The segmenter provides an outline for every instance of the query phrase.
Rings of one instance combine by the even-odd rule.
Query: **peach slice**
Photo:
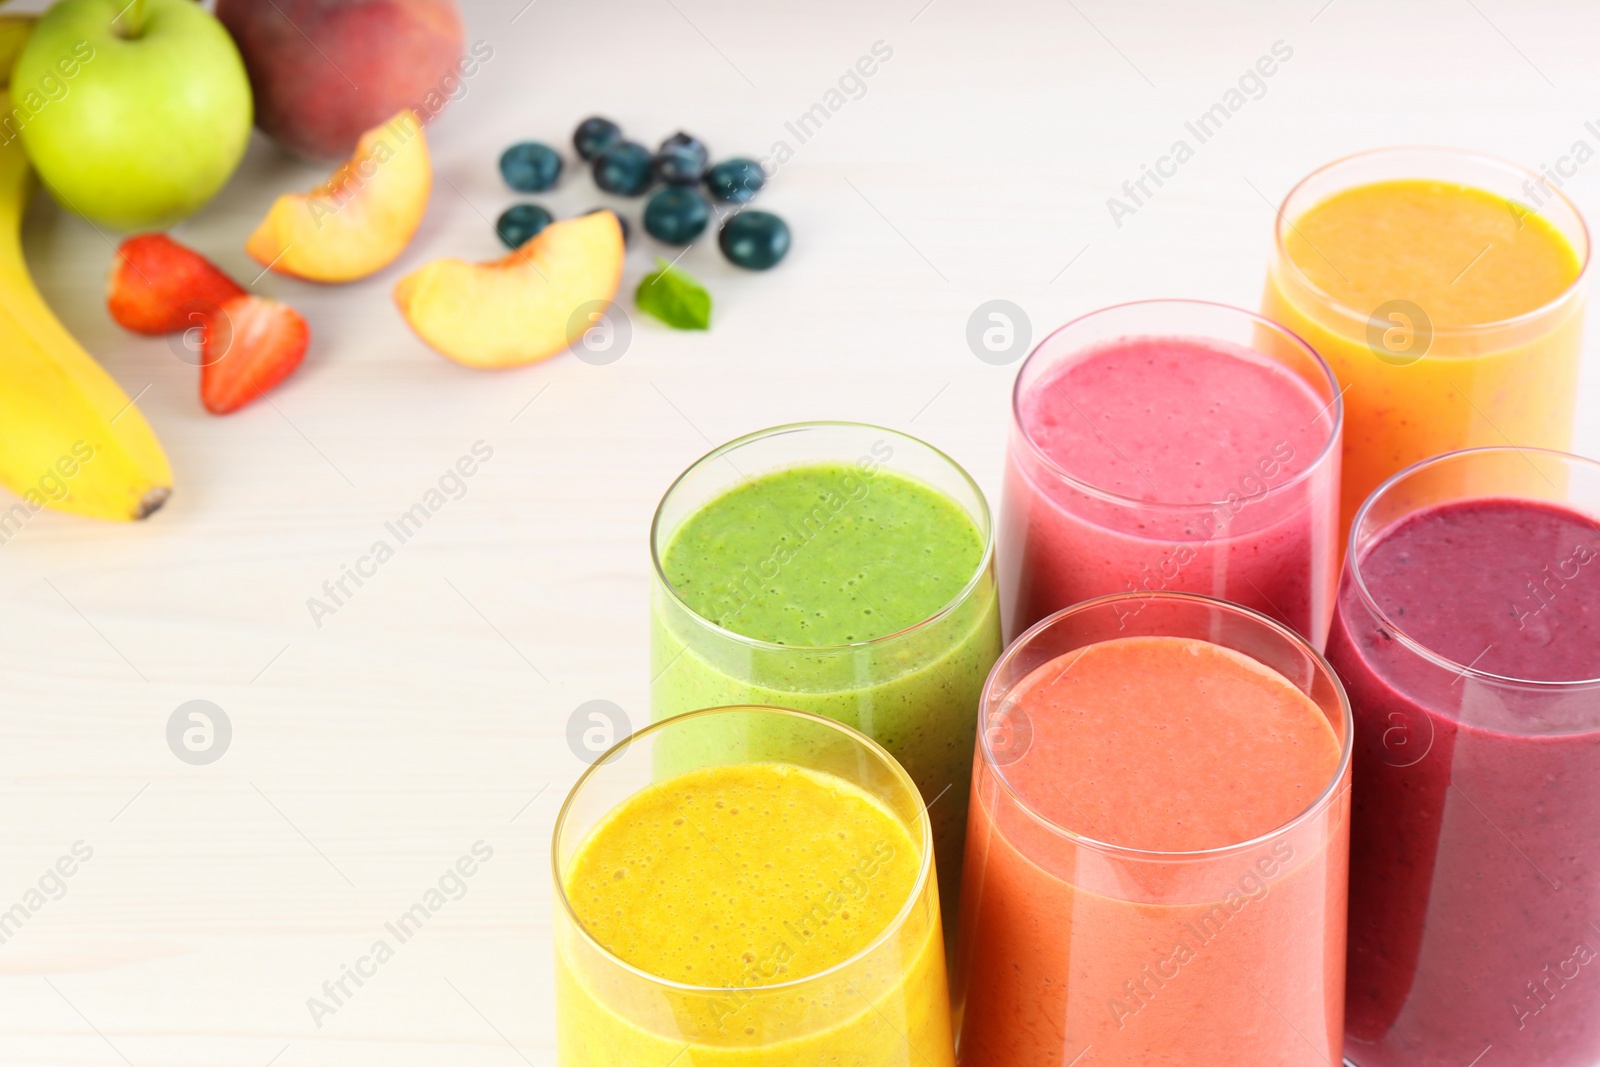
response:
[[[553,223],[503,259],[486,263],[471,263],[455,258],[438,259],[403,277],[394,288],[394,299],[411,328],[429,345],[455,362],[479,368],[505,368],[532,363],[564,350],[593,324],[593,319],[615,296],[623,268],[624,242],[616,216],[608,210]]]
[[[428,148],[417,115],[407,108],[388,122],[363,134],[354,155],[321,185],[306,194],[282,194],[246,243],[246,251],[257,261],[280,273],[318,282],[345,282],[368,276],[392,262],[406,247],[422,220],[430,194],[432,174]]]

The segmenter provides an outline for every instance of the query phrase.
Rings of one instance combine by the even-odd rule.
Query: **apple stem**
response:
[[[132,0],[125,10],[125,24],[121,35],[126,39],[136,39],[143,35],[144,28],[145,10],[146,0]]]

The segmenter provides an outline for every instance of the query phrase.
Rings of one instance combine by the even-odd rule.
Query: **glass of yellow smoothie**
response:
[[[951,1067],[953,1049],[930,824],[916,784],[886,750],[849,727],[810,713],[752,705],[698,710],[657,723],[624,740],[594,764],[575,785],[558,818],[553,841],[558,1063],[564,1067],[770,1067],[827,1063],[841,1067]],[[807,742],[784,760],[772,759],[765,741],[780,720],[784,731]],[[663,745],[674,750],[672,774],[659,775]],[[692,766],[682,762],[683,751],[704,753]]]
[[[1264,314],[1301,336],[1331,365],[1345,393],[1341,528],[1347,529],[1362,501],[1387,478],[1413,463],[1440,453],[1479,446],[1569,447],[1574,416],[1589,239],[1579,211],[1557,187],[1561,177],[1536,174],[1509,163],[1457,149],[1397,146],[1351,156],[1314,171],[1288,194],[1277,214],[1274,255],[1264,297]]]

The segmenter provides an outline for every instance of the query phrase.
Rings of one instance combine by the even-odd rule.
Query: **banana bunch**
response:
[[[0,500],[0,543],[4,543],[28,517],[45,507],[107,519],[132,520],[145,518],[164,503],[171,492],[172,472],[159,441],[129,397],[64,328],[42,299],[28,271],[21,247],[21,220],[35,183],[19,137],[0,124],[0,483],[22,499],[15,502]],[[0,19],[0,64],[7,83],[18,19]],[[0,119],[11,113],[10,89],[0,89]]]

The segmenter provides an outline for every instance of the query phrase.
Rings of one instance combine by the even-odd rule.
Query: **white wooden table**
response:
[[[911,0],[754,5],[714,0],[466,0],[469,39],[489,42],[495,55],[429,133],[439,177],[424,228],[400,264],[359,285],[323,289],[266,276],[256,288],[299,306],[315,333],[309,362],[271,401],[219,420],[199,409],[194,372],[158,341],[124,335],[106,316],[101,285],[111,249],[93,227],[40,203],[26,240],[42,289],[69,326],[139,401],[168,447],[178,479],[172,503],[150,522],[129,528],[46,514],[0,549],[0,912],[21,901],[79,840],[94,854],[0,944],[0,1063],[28,1067],[553,1064],[548,851],[554,812],[583,765],[564,742],[567,718],[582,701],[606,698],[647,719],[647,522],[668,480],[711,445],[770,424],[821,417],[879,422],[928,438],[997,490],[1012,367],[981,363],[965,343],[967,316],[984,300],[1010,299],[1028,311],[1035,337],[1079,312],[1131,298],[1188,295],[1254,306],[1263,280],[1274,204],[1303,172],[1350,150],[1399,142],[1461,144],[1533,165],[1552,164],[1580,140],[1599,148],[1598,12],[1579,0],[1523,5],[1504,0],[1205,2]],[[512,200],[494,167],[503,146],[529,136],[560,145],[589,113],[611,115],[641,142],[688,128],[724,155],[793,150],[761,200],[793,225],[794,253],[770,275],[740,274],[704,242],[681,261],[716,297],[713,331],[685,335],[639,320],[623,359],[598,367],[567,357],[495,375],[450,365],[413,338],[388,299],[394,279],[431,256],[497,256],[490,220]],[[232,186],[178,233],[244,279],[256,276],[242,242],[277,191],[311,186],[321,174],[257,142]],[[1280,40],[1294,54],[1152,200],[1115,226],[1105,203]],[[494,456],[423,529],[319,627],[306,606],[479,440]],[[461,856],[481,840],[494,858],[331,1014],[308,1009]],[[197,698],[224,708],[234,735],[222,759],[192,767],[168,749],[165,725],[176,707]],[[878,42],[893,53],[801,143],[790,129]],[[1600,456],[1600,330],[1590,328],[1579,451]],[[605,201],[580,173],[545,201],[564,215]],[[1600,160],[1567,183],[1590,219],[1600,219]],[[636,236],[624,285],[629,292],[659,249]]]

